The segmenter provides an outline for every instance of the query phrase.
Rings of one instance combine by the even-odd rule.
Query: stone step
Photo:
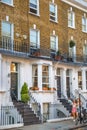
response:
[[[29,108],[31,107],[27,104],[21,103],[23,102],[14,102],[14,105],[22,116],[23,118],[24,125],[38,124],[42,122],[39,120],[39,117],[37,117],[33,110],[31,109],[33,108]]]

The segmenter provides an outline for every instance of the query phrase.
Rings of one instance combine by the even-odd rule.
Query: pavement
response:
[[[87,126],[87,124],[81,124],[75,125],[75,121],[74,123],[73,119],[66,119],[68,120],[63,120],[52,122],[48,122],[40,124],[25,126],[11,129],[8,130],[75,130],[77,128],[84,127],[82,126]]]

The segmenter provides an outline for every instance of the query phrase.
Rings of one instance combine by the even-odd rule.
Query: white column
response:
[[[26,83],[25,76],[24,66],[25,68],[24,63],[20,63],[19,66],[19,70],[18,71],[19,75],[19,79],[18,90],[18,99],[20,99],[20,93],[22,86],[24,83],[25,81]]]
[[[54,80],[54,76],[52,66],[49,66],[49,86],[50,88],[54,87],[53,80]]]
[[[84,69],[82,69],[82,88],[84,92],[86,89],[86,74]]]
[[[63,76],[62,81],[62,90],[61,90],[63,94],[63,95],[67,97],[66,90],[66,69],[63,69],[63,74],[62,78]]]
[[[42,64],[38,64],[38,84],[39,90],[42,90]]]

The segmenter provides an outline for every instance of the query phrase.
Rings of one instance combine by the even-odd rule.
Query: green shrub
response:
[[[75,42],[72,40],[70,40],[69,44],[70,48],[74,47],[75,46]]]
[[[29,97],[28,87],[27,83],[24,83],[21,90],[21,101],[25,102],[26,104],[28,102],[30,98]]]

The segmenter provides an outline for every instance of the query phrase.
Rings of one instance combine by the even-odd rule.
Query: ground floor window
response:
[[[49,119],[49,103],[43,103],[43,115],[45,119]]]

